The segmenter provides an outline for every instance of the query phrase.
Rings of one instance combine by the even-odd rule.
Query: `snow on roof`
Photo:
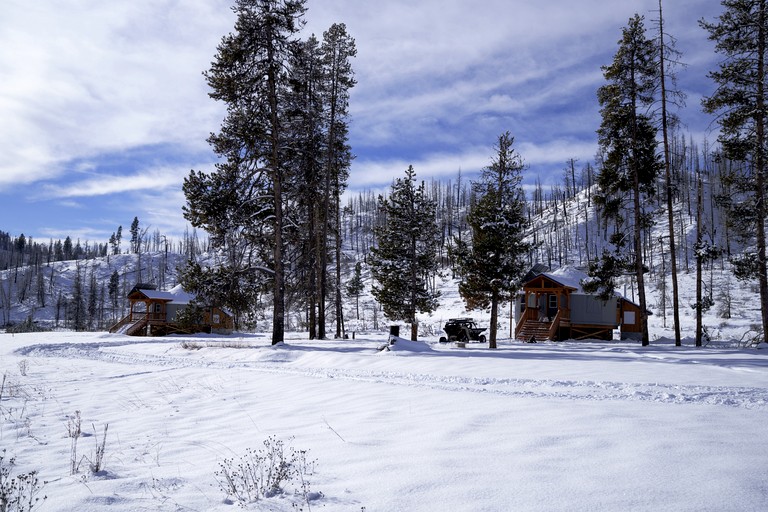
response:
[[[170,292],[145,289],[139,289],[138,291],[150,299],[158,300],[162,300],[173,301],[175,297],[169,293]]]
[[[584,293],[581,283],[582,280],[588,278],[588,275],[583,271],[571,266],[565,266],[551,272],[546,272],[541,274],[565,286],[576,289],[580,293]]]
[[[184,290],[180,283],[172,288],[167,292],[173,296],[173,302],[180,304],[189,304],[194,299],[194,295],[189,293]]]
[[[553,271],[540,274],[545,276],[553,280],[562,285],[576,289],[576,293],[585,294],[590,294],[582,289],[582,281],[591,279],[586,272],[572,266],[565,266]],[[636,303],[617,290],[613,290],[615,296],[639,307]]]
[[[150,289],[138,289],[136,290],[148,298],[155,300],[163,300],[178,304],[188,304],[194,299],[194,295],[189,293],[184,290],[181,284],[179,284],[167,291],[161,291]]]

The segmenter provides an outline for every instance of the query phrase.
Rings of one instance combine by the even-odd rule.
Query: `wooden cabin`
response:
[[[177,314],[188,306],[192,301],[194,297],[183,290],[180,284],[168,291],[158,291],[154,285],[139,283],[127,294],[130,304],[129,314],[109,329],[110,332],[139,336],[160,336],[173,333],[211,332],[228,334],[234,330],[234,320],[232,315],[222,308],[212,306],[202,308],[201,317],[198,323],[191,327],[187,326],[182,327],[177,320]]]
[[[518,296],[515,307],[517,322],[515,333],[516,339],[525,341],[598,339],[609,340],[613,339],[614,329],[620,329],[620,339],[639,339],[641,334],[640,307],[618,294],[605,301],[596,295],[585,292],[580,283],[587,277],[585,273],[571,267],[565,267],[551,273],[539,266],[533,268],[525,278],[522,292]]]

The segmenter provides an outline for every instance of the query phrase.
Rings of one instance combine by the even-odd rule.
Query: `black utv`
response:
[[[478,328],[472,318],[457,318],[455,319],[449,319],[446,323],[444,327],[447,337],[440,337],[439,341],[443,343],[451,341],[462,341],[460,342],[477,341],[482,343],[486,342],[486,337],[482,334],[487,328]]]

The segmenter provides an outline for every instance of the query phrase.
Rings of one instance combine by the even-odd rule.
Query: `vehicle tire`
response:
[[[447,343],[448,341],[446,337],[440,337],[439,339],[439,343]]]
[[[486,343],[487,340],[485,335],[480,335],[478,339],[480,343]]]

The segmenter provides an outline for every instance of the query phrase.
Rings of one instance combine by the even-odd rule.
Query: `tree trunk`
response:
[[[279,155],[281,133],[278,115],[277,66],[274,49],[270,43],[268,50],[268,83],[271,129],[270,141],[271,149],[269,166],[273,177],[274,217],[274,245],[273,254],[274,264],[273,309],[273,324],[272,341],[273,345],[284,341],[285,323],[283,243],[283,201],[282,194],[283,178]]]
[[[498,312],[499,299],[497,290],[492,292],[491,303],[490,328],[489,331],[489,349],[497,349],[497,340],[496,342],[497,334]]]
[[[342,257],[341,244],[342,236],[341,229],[342,225],[341,220],[340,195],[340,184],[337,176],[335,186],[335,202],[336,212],[335,220],[336,224],[335,235],[335,251],[336,263],[335,282],[336,286],[335,295],[336,323],[336,339],[342,338],[344,331],[344,325],[342,303],[341,263],[341,255]]]
[[[766,20],[766,3],[762,0],[759,7],[759,25],[757,57],[758,61],[757,78],[757,105],[755,117],[756,131],[756,158],[755,167],[756,178],[755,189],[756,193],[757,243],[759,274],[759,284],[763,330],[764,337],[768,330],[768,274],[766,268],[766,244],[765,221],[766,212],[765,203],[765,109],[765,62],[766,40],[765,26]]]
[[[664,154],[666,189],[666,195],[669,229],[669,236],[673,301],[673,317],[676,346],[681,346],[681,339],[679,309],[679,294],[677,274],[677,264],[674,222],[670,153],[668,133],[668,118],[667,111],[664,35],[664,29],[662,13],[662,0],[659,0],[659,22],[660,44],[660,75],[661,91],[662,123]]]
[[[696,301],[695,306],[696,316],[695,339],[695,347],[702,347],[703,326],[702,319],[703,310],[702,309],[702,257],[701,253],[702,235],[702,183],[699,168],[696,169],[697,183],[696,238]]]

